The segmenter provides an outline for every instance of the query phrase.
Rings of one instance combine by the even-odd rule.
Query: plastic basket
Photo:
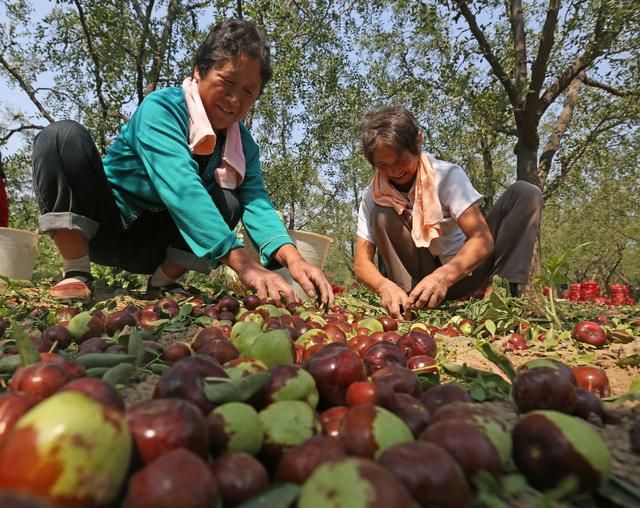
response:
[[[36,249],[39,238],[37,234],[33,232],[9,228],[0,228],[0,275],[15,279],[30,280],[32,276],[36,253]]]

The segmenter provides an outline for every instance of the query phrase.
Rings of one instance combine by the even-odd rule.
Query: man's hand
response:
[[[421,280],[419,284],[415,286],[410,293],[408,298],[410,306],[417,309],[426,308],[435,308],[445,297],[449,288],[444,277],[436,272],[433,272]]]
[[[377,292],[381,298],[382,305],[387,311],[391,317],[402,320],[407,318],[409,316],[412,306],[410,299],[403,289],[402,289],[390,280],[386,279],[384,283],[379,287]]]
[[[314,298],[319,298],[319,302],[326,306],[333,306],[334,302],[334,295],[330,284],[327,280],[322,271],[317,267],[311,264],[300,257],[300,258],[290,262],[287,267],[291,276],[302,288],[309,297]]]

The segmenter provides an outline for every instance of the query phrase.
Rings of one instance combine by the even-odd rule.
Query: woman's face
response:
[[[415,178],[417,171],[420,156],[413,154],[409,151],[388,145],[380,145],[373,149],[373,166],[389,179],[395,186],[404,190],[409,190]]]
[[[236,59],[218,62],[208,70],[205,76],[201,77],[197,68],[194,75],[198,81],[199,93],[213,130],[222,130],[227,128],[237,121],[243,118],[255,102],[260,92],[262,83],[261,74],[261,65],[259,59],[250,57],[245,54],[241,54]]]

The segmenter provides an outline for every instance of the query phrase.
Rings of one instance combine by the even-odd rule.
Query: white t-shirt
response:
[[[433,256],[437,256],[443,264],[447,262],[457,254],[466,240],[466,236],[457,224],[459,216],[472,205],[484,197],[476,191],[465,172],[460,166],[444,161],[437,160],[432,155],[427,154],[434,172],[434,180],[442,208],[442,212],[444,219],[440,224],[441,236],[431,241],[429,250]],[[370,183],[364,190],[358,214],[357,236],[375,244],[375,239],[373,234],[372,219],[375,204]],[[413,202],[408,205],[412,207]],[[403,195],[408,196],[408,192]]]

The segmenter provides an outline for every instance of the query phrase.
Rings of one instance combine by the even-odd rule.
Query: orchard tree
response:
[[[552,168],[552,162],[570,125],[574,111],[585,87],[596,87],[618,97],[639,96],[637,69],[630,69],[625,60],[630,56],[638,57],[637,32],[640,21],[640,4],[635,0],[590,0],[575,4],[552,0],[545,2],[510,0],[506,2],[462,0],[452,0],[453,8],[464,19],[469,36],[459,41],[468,48],[469,65],[473,64],[472,52],[479,52],[502,89],[507,100],[510,119],[501,129],[516,136],[517,140],[515,147],[517,178],[531,182],[544,188]],[[552,124],[545,143],[541,143],[540,136],[541,124],[546,121]],[[470,43],[475,40],[475,49]]]

